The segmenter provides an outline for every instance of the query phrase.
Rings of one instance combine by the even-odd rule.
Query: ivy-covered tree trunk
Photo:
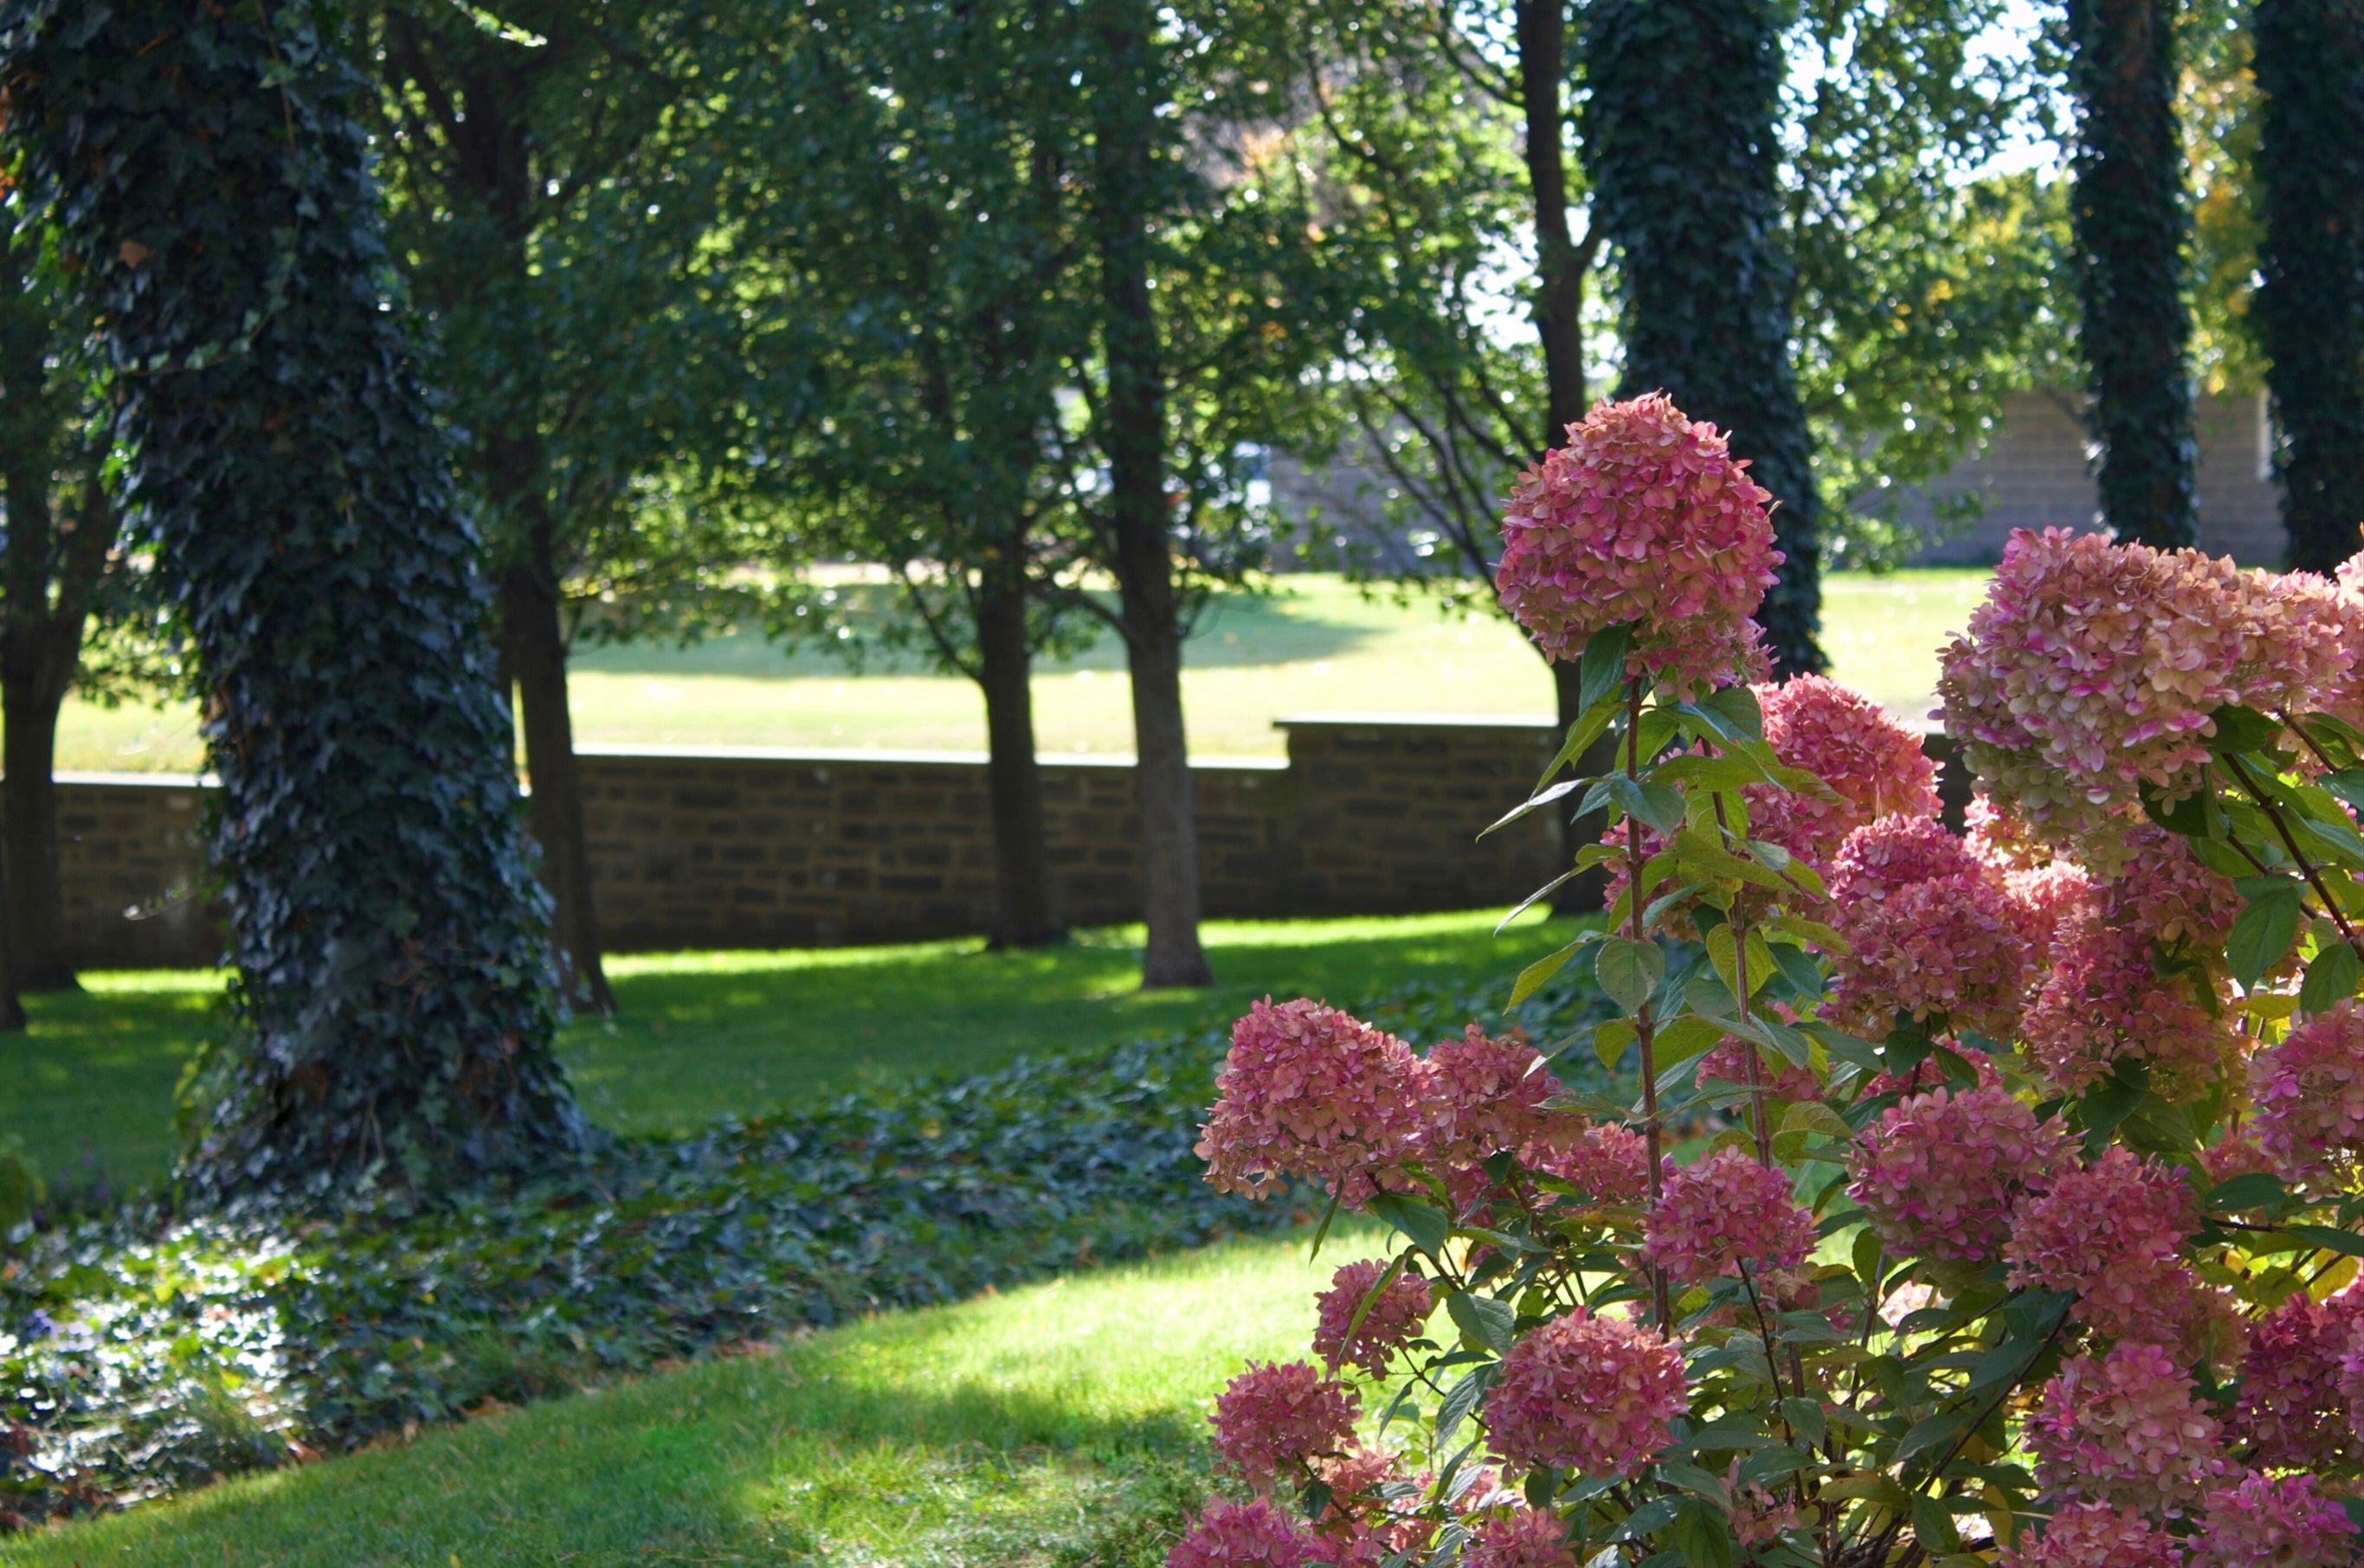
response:
[[[207,692],[206,738],[223,787],[210,849],[231,909],[239,1029],[212,1062],[188,1173],[199,1193],[347,1190],[357,1178],[419,1190],[541,1165],[586,1136],[551,1049],[554,1021],[543,902],[527,869],[508,728],[482,631],[488,594],[401,324],[355,105],[362,87],[312,4],[223,8],[169,0],[125,0],[109,9],[17,0],[0,11],[0,57],[22,172],[104,316],[146,528],[193,635]]]
[[[2174,104],[2177,0],[2068,0],[2071,83],[2079,115],[2072,204],[2083,348],[2090,377],[2091,431],[2102,451],[2099,482],[2102,517],[2122,541],[2165,547],[2191,546],[2198,539],[2196,452],[2187,358],[2191,322],[2181,286],[2191,220],[2183,200],[2185,153],[2179,136]]]
[[[1143,982],[1145,988],[1200,985],[1212,978],[1198,933],[1201,905],[1194,784],[1188,760],[1180,682],[1183,627],[1168,530],[1163,372],[1150,278],[1152,240],[1149,225],[1157,97],[1152,91],[1152,18],[1139,0],[1104,0],[1098,22],[1107,81],[1095,97],[1094,238],[1101,272],[1102,348],[1108,368],[1103,443],[1109,461],[1114,559],[1128,657],[1137,755],[1135,770],[1146,939]]]
[[[2253,20],[2254,68],[2261,97],[2260,144],[2256,161],[2263,219],[2258,315],[2269,361],[2268,379],[2280,443],[2276,456],[2292,567],[2329,573],[2364,543],[2364,0],[2257,0]]]
[[[1664,389],[1691,417],[1715,422],[1779,504],[1773,524],[1785,561],[1758,616],[1781,672],[1821,671],[1818,503],[1812,467],[1812,438],[1790,358],[1795,278],[1781,232],[1776,128],[1785,61],[1780,39],[1787,8],[1773,0],[1595,0],[1584,17],[1582,49],[1589,95],[1580,140],[1593,187],[1593,225],[1622,255],[1625,360],[1621,396]]]

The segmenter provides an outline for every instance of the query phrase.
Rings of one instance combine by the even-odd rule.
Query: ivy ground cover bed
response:
[[[0,1507],[24,1521],[96,1511],[220,1475],[352,1449],[432,1424],[797,1329],[840,1323],[882,1308],[937,1303],[1109,1260],[1167,1251],[1308,1218],[1290,1205],[1251,1206],[1207,1187],[1191,1148],[1225,1039],[1220,1027],[1032,1057],[991,1073],[871,1089],[818,1112],[717,1124],[696,1135],[622,1138],[582,1172],[494,1203],[406,1217],[360,1211],[334,1222],[258,1214],[172,1223],[154,1209],[121,1213],[39,1234],[0,1273]],[[1500,986],[1468,987],[1500,961],[1399,987],[1373,1011],[1412,1035],[1451,1034]],[[1570,989],[1530,1000],[1516,1020],[1537,1033],[1564,1035],[1591,1011],[1587,994]]]
[[[11,1568],[234,1563],[345,1568],[656,1563],[1030,1564],[1132,1568],[1157,1564],[1206,1487],[1205,1406],[1243,1358],[1285,1356],[1311,1327],[1311,1293],[1373,1233],[1333,1231],[1315,1265],[1300,1230],[1091,1273],[933,1309],[887,1315],[675,1371],[606,1380],[589,1391],[422,1433],[406,1445],[244,1479],[110,1518],[0,1540],[0,1563]]]
[[[716,1118],[813,1106],[856,1088],[903,1083],[918,1073],[988,1072],[1027,1053],[1076,1049],[1213,1024],[1263,995],[1365,998],[1418,980],[1458,984],[1470,976],[1508,973],[1567,939],[1559,927],[1525,921],[1496,939],[1493,911],[1370,919],[1209,923],[1204,936],[1219,981],[1213,988],[1141,993],[1138,928],[1084,932],[1069,946],[1022,952],[987,953],[976,941],[875,948],[655,955],[610,960],[619,1018],[576,1019],[562,1037],[563,1056],[584,1106],[599,1125],[627,1134],[694,1132]],[[18,1136],[53,1184],[84,1206],[161,1179],[172,1153],[173,1089],[192,1051],[210,1029],[222,982],[217,972],[92,974],[83,994],[28,996],[30,1030],[0,1037],[0,1137]]]

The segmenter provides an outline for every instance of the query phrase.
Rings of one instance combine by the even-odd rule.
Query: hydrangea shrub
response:
[[[2364,580],[2269,575],[2199,556],[2055,533],[2015,535],[1991,595],[1945,656],[1945,720],[1979,775],[1968,834],[1948,833],[1917,738],[1865,699],[1814,676],[1767,686],[1752,615],[1777,558],[1761,492],[1714,432],[1657,396],[1600,406],[1521,485],[1510,507],[1500,594],[1550,656],[1579,662],[1585,711],[1520,815],[1562,803],[1608,817],[1574,868],[1602,867],[1615,899],[1604,923],[1517,978],[1514,998],[1581,962],[1622,1015],[1575,1040],[1462,1038],[1422,1051],[1313,1001],[1260,1005],[1239,1024],[1198,1150],[1218,1188],[1258,1195],[1294,1183],[1388,1228],[1386,1254],[1347,1264],[1318,1299],[1313,1362],[1248,1368],[1214,1406],[1220,1496],[1175,1548],[1170,1563],[1787,1568],[2324,1568],[2358,1560],[2364,1419]],[[1554,1063],[1577,1051],[1633,1075],[1630,1097],[1566,1091]],[[1612,772],[1561,779],[1601,736],[1616,741]]]

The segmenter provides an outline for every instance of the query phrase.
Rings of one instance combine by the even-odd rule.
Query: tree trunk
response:
[[[1212,975],[1199,941],[1200,888],[1193,781],[1189,773],[1181,696],[1181,627],[1167,528],[1162,370],[1150,283],[1149,206],[1155,125],[1149,28],[1138,0],[1103,0],[1100,28],[1109,78],[1096,99],[1096,213],[1103,300],[1102,339],[1109,375],[1101,436],[1109,463],[1116,572],[1129,661],[1135,729],[1146,943],[1143,984],[1144,989],[1208,984]]]
[[[1020,573],[993,572],[986,575],[976,609],[980,682],[986,703],[989,743],[988,786],[994,831],[995,901],[991,942],[996,949],[1039,947],[1059,942],[1066,935],[1059,921],[1048,854],[1041,777],[1032,717],[1025,580]]]
[[[519,563],[504,572],[498,587],[503,663],[515,679],[531,787],[526,808],[528,831],[541,850],[540,879],[554,903],[552,935],[563,992],[571,1005],[612,1017],[615,1005],[601,963],[579,768],[573,743],[565,659],[555,580],[537,563]]]
[[[2083,319],[2080,333],[2094,397],[2091,428],[2102,450],[2099,483],[2102,517],[2121,540],[2169,548],[2192,545],[2198,539],[2195,443],[2187,358],[2191,319],[2182,296],[2182,260],[2191,229],[2183,198],[2185,157],[2174,108],[2176,0],[2068,0],[2071,48],[2070,83],[2080,109],[2072,211]]]
[[[1812,467],[1812,435],[1792,366],[1795,274],[1782,239],[1778,114],[1786,62],[1780,43],[1788,9],[1771,0],[1594,0],[1587,8],[1584,39],[1589,95],[1581,143],[1593,183],[1593,231],[1622,248],[1625,326],[1624,396],[1662,389],[1693,418],[1713,421],[1778,503],[1771,522],[1785,561],[1757,615],[1777,667],[1787,673],[1821,671],[1818,501]]]
[[[2261,137],[2257,160],[2264,229],[2256,310],[2270,361],[2267,374],[2280,440],[2276,459],[2292,567],[2329,574],[2358,551],[2364,516],[2364,0],[2258,0],[2254,12],[2255,70],[2261,100]]]
[[[1519,0],[1517,35],[1525,128],[1525,154],[1537,239],[1536,322],[1545,359],[1548,405],[1541,448],[1547,450],[1565,441],[1567,426],[1583,418],[1585,395],[1581,326],[1584,266],[1568,229],[1566,170],[1561,138],[1564,117],[1561,83],[1567,69],[1565,0]]]
[[[56,790],[52,773],[57,723],[68,679],[33,661],[29,671],[10,658],[0,672],[0,830],[6,830],[0,858],[5,863],[7,945],[16,988],[28,994],[80,989],[64,947],[64,916]],[[70,679],[73,654],[68,652],[63,674]]]

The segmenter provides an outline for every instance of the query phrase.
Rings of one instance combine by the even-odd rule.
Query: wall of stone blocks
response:
[[[1987,509],[1974,528],[1923,552],[1922,564],[1991,565],[2013,528],[2063,527],[2085,532],[2097,526],[2098,495],[2077,395],[2062,391],[2035,391],[2006,396],[1998,428],[1985,446],[1967,456],[1923,495],[1907,497],[1903,515],[1924,523],[1932,515],[1926,496],[1981,495]],[[2193,406],[2202,549],[2252,565],[2278,565],[2286,548],[2275,484],[2266,466],[2267,419],[2261,396],[2202,395]]]
[[[821,946],[923,940],[982,934],[991,916],[990,823],[982,756],[933,753],[626,753],[594,750],[582,757],[597,895],[606,945],[615,952]],[[1210,917],[1268,918],[1396,914],[1511,906],[1559,873],[1567,858],[1555,815],[1543,811],[1480,840],[1479,831],[1524,796],[1556,748],[1559,734],[1548,722],[1341,717],[1288,718],[1286,762],[1211,763],[1196,768],[1205,909]],[[223,948],[223,911],[207,896],[199,833],[207,789],[193,778],[69,773],[61,777],[69,943],[74,963],[88,969],[197,967],[216,962]],[[1077,927],[1121,924],[1138,917],[1137,817],[1125,760],[1044,758],[1050,843],[1065,918]],[[1930,750],[1946,763],[1948,817],[1957,830],[1968,785],[1940,737]]]

